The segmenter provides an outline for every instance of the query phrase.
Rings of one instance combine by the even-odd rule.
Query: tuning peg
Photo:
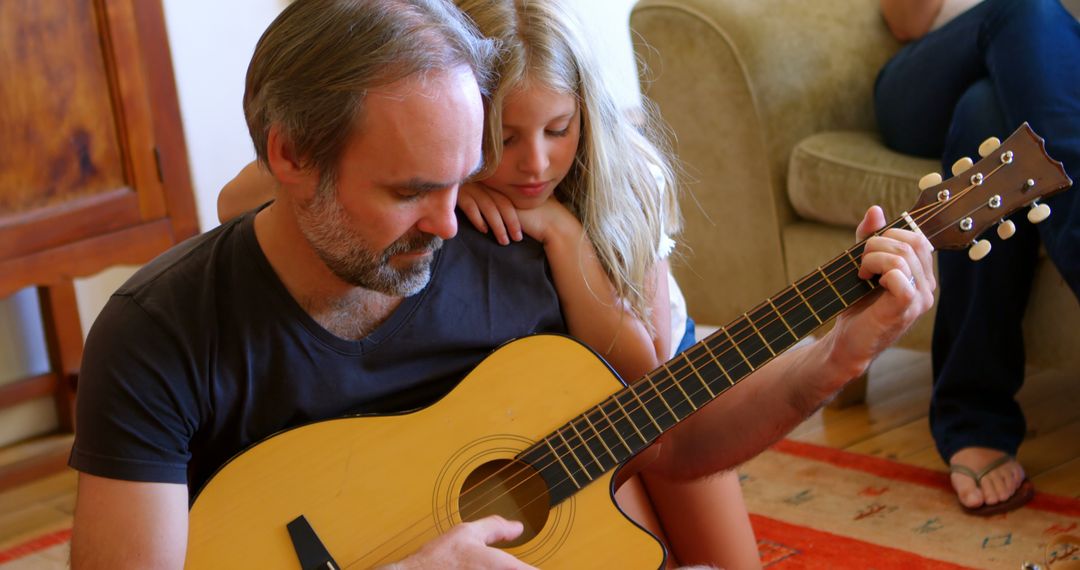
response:
[[[997,227],[997,235],[1003,240],[1007,240],[1015,234],[1016,228],[1014,223],[1010,220],[1002,220]]]
[[[1036,224],[1042,222],[1050,216],[1051,210],[1049,206],[1045,204],[1039,204],[1037,200],[1032,203],[1032,204],[1027,216],[1028,219],[1031,223]]]
[[[973,161],[967,157],[963,157],[955,162],[952,166],[951,171],[954,176],[958,176],[960,174],[973,166]]]
[[[984,258],[991,250],[991,245],[989,241],[985,239],[981,239],[974,243],[968,250],[969,258],[974,261],[978,261]]]
[[[996,137],[991,137],[982,142],[978,149],[979,156],[985,158],[995,151],[1000,145],[1000,140]]]
[[[1002,220],[997,227],[997,234],[1002,240],[1006,240],[1015,235],[1016,228],[1014,223],[1010,220]]]
[[[931,172],[922,177],[917,184],[920,190],[925,190],[942,182],[942,178],[940,174],[936,172]]]

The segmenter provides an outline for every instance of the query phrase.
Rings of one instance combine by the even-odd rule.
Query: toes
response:
[[[1022,468],[1016,463],[1011,463],[986,475],[983,479],[982,483],[986,504],[995,504],[1008,500],[1016,491],[1022,482],[1024,474]]]
[[[981,480],[981,485],[986,503],[991,505],[996,504],[1004,500],[1008,497],[1008,485],[1006,479],[997,473],[990,473]]]
[[[952,484],[961,503],[965,506],[971,508],[976,508],[984,503],[983,493],[979,489],[969,477],[954,474],[951,478]]]

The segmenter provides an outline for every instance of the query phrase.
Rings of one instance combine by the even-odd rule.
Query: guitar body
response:
[[[511,470],[504,463],[566,422],[623,387],[602,360],[571,338],[540,334],[509,343],[490,355],[447,396],[429,407],[411,413],[392,416],[363,416],[323,421],[276,434],[234,458],[213,477],[198,496],[190,512],[187,568],[299,568],[299,563],[286,524],[302,514],[340,567],[367,568],[398,561],[461,521],[460,500],[463,490]],[[518,494],[517,503],[490,507],[513,520],[522,503],[533,514],[527,523],[527,541],[505,549],[529,564],[546,568],[614,567],[619,568],[659,568],[666,560],[661,544],[622,514],[613,501],[610,471],[552,509],[540,490],[515,483],[491,497]]]

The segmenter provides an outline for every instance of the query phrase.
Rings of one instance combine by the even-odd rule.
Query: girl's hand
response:
[[[533,208],[517,211],[518,221],[524,233],[543,244],[547,244],[548,240],[560,235],[570,239],[576,240],[580,238],[581,224],[565,205],[558,201],[555,197],[551,196],[541,204]]]
[[[497,242],[502,245],[508,245],[511,239],[518,241],[523,239],[522,228],[519,218],[519,213],[509,198],[478,183],[468,183],[460,186],[458,194],[457,205],[477,229],[484,233],[488,233],[489,226]]]

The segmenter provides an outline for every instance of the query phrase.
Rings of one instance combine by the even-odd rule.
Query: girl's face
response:
[[[501,160],[494,173],[480,183],[508,197],[517,209],[529,209],[538,206],[548,199],[571,168],[576,154],[580,138],[581,121],[576,100],[572,95],[554,91],[534,84],[528,87],[514,91],[505,98],[502,113],[503,150]]]

